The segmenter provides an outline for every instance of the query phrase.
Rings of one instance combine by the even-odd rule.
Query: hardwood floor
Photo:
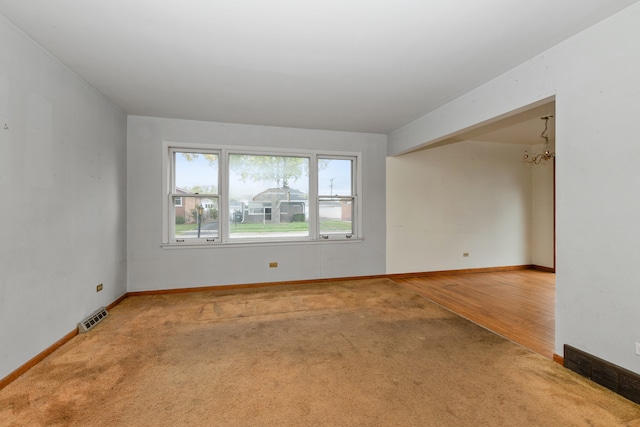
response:
[[[394,279],[398,284],[411,290],[490,330],[540,354],[552,360],[554,352],[555,328],[555,274],[534,270],[516,270],[503,272],[456,274],[436,276],[426,276],[398,279]]]

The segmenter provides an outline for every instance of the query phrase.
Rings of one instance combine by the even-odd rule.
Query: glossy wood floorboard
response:
[[[555,274],[533,270],[518,270],[514,271],[444,275],[394,279],[398,284],[414,291],[464,317],[488,329],[546,357],[553,358],[555,334]]]

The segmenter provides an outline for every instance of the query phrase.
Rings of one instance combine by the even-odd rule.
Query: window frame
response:
[[[341,154],[325,155],[320,153],[316,157],[316,169],[318,164],[321,159],[334,160],[349,160],[352,162],[351,173],[351,195],[329,195],[319,194],[318,185],[316,185],[316,200],[317,198],[316,207],[317,211],[316,216],[316,221],[318,229],[316,234],[320,240],[339,240],[357,238],[361,236],[360,229],[358,228],[361,223],[359,215],[360,210],[359,197],[360,192],[358,185],[361,181],[358,177],[359,163],[358,158],[354,156]],[[350,233],[321,233],[320,226],[320,202],[326,200],[337,200],[341,202],[350,200],[352,204],[352,229]],[[318,176],[318,168],[316,171],[316,179]]]
[[[362,180],[362,154],[358,152],[340,152],[328,150],[311,150],[251,147],[252,146],[234,146],[168,141],[163,141],[162,172],[163,170],[162,189],[163,196],[161,246],[170,248],[175,247],[213,247],[259,245],[290,244],[294,243],[311,244],[332,241],[362,241],[362,198],[361,194]],[[229,201],[229,158],[230,154],[265,156],[305,157],[309,159],[308,220],[308,236],[289,236],[283,237],[267,236],[258,238],[230,237],[231,217]],[[201,238],[175,239],[175,206],[172,198],[177,195],[171,192],[175,187],[175,169],[173,152],[209,153],[218,155],[218,194],[197,194],[203,198],[216,198],[218,203],[218,237],[214,239]],[[340,234],[330,234],[326,237],[319,234],[319,228],[318,159],[352,159],[352,197],[353,202],[352,225],[352,233]],[[184,193],[179,197],[185,197]]]
[[[175,207],[175,199],[180,197],[184,206],[184,197],[197,197],[201,199],[208,199],[217,200],[218,207],[222,204],[220,199],[222,174],[221,169],[221,154],[220,150],[198,144],[187,146],[179,144],[168,146],[164,149],[165,157],[162,163],[168,165],[165,176],[169,179],[164,187],[166,192],[163,198],[169,209],[163,207],[163,244],[192,246],[190,245],[202,245],[211,244],[221,240],[220,225],[220,218],[218,221],[218,237],[203,236],[198,238],[185,238],[181,239],[175,236]],[[183,192],[178,193],[175,181],[176,177],[175,158],[176,153],[185,153],[210,154],[216,154],[218,159],[217,182],[217,193],[200,193],[186,194]]]
[[[230,156],[235,155],[265,156],[282,157],[306,158],[309,165],[309,180],[308,199],[310,204],[312,186],[312,173],[315,173],[312,165],[314,156],[312,151],[298,150],[288,150],[272,149],[268,150],[242,147],[227,147],[225,155],[226,162],[225,167],[227,182],[225,189],[227,198],[230,193],[229,189],[230,185],[228,181],[229,177]],[[257,238],[245,237],[232,237],[228,227],[224,230],[223,237],[223,243],[228,244],[266,243],[273,242],[309,242],[313,237],[311,226],[311,222],[309,222],[308,235],[304,236],[266,236]],[[274,210],[273,204],[268,205],[264,205],[262,213],[253,214],[253,216],[272,217]],[[228,221],[224,224],[229,224]]]

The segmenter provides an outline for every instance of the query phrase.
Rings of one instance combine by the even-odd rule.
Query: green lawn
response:
[[[232,224],[230,230],[231,233],[253,232],[285,232],[308,231],[308,222],[292,222],[290,223],[280,223],[266,224],[258,223]],[[322,221],[320,225],[321,232],[342,231],[348,232],[351,231],[351,222],[341,221]]]
[[[352,222],[342,221],[330,220],[320,221],[320,232],[339,231],[348,231],[348,232],[352,231]]]
[[[197,230],[197,224],[176,224],[175,227],[176,234],[179,234],[183,232],[193,230]]]
[[[232,223],[230,227],[230,233],[257,232],[287,232],[308,231],[309,225],[307,222],[293,222],[289,223],[269,223],[265,224],[259,223]],[[326,220],[320,222],[320,228],[321,232],[343,231],[347,232],[351,231],[351,222]],[[175,228],[176,236],[186,231],[197,230],[197,224],[176,224]]]
[[[269,223],[265,224],[261,223],[235,223],[231,224],[230,231],[231,233],[252,232],[283,232],[308,231],[308,223],[304,222],[292,222],[290,223]]]

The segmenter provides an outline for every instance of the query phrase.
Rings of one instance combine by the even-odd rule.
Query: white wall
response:
[[[557,264],[556,353],[563,354],[563,344],[568,343],[640,374],[640,357],[634,353],[634,342],[640,342],[640,309],[640,282],[634,268],[640,255],[640,225],[640,199],[638,195],[640,179],[640,145],[638,141],[638,119],[640,111],[640,3],[636,3],[628,8],[399,130],[390,134],[388,152],[395,155],[549,97],[556,93],[556,174]]]
[[[464,141],[436,148],[423,150],[397,157],[388,157],[387,165],[387,273],[434,271],[501,266],[524,265],[531,263],[531,194],[532,180],[531,169],[524,166],[521,161],[523,150],[522,145],[469,141]]]
[[[531,262],[533,265],[551,268],[554,268],[554,217],[555,213],[554,208],[554,172],[553,161],[542,161],[539,165],[530,166],[532,177],[532,230],[531,235],[532,257]],[[540,153],[544,151],[544,144],[539,144],[529,148],[529,153]]]
[[[126,117],[122,112],[0,16],[0,172],[2,238],[0,242],[0,379],[4,377],[74,329],[79,321],[101,306],[107,305],[126,292],[126,181]],[[95,286],[104,283],[104,290],[97,294]]]
[[[128,117],[128,274],[129,291],[177,288],[367,275],[384,274],[385,252],[385,170],[386,136],[382,135],[322,131],[139,117]],[[191,248],[170,249],[161,248],[162,170],[162,140],[185,142],[262,147],[309,149],[324,149],[334,151],[361,151],[363,163],[363,226],[364,242],[323,242],[314,244],[304,243],[239,247]],[[279,262],[278,268],[270,269],[267,264],[271,261]]]

